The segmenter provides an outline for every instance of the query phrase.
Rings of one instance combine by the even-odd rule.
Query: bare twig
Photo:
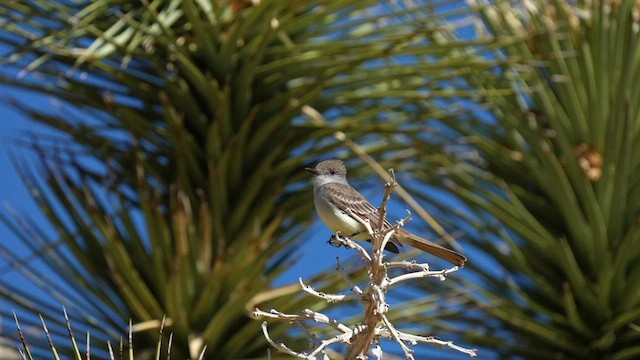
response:
[[[396,184],[396,179],[394,169],[389,169],[390,178],[389,182],[385,183],[385,193],[381,204],[378,209],[379,217],[380,221],[378,221],[378,232],[382,232],[384,225],[384,220],[386,217],[386,208],[392,192]]]
[[[314,296],[322,299],[330,303],[339,302],[347,300],[360,300],[362,296],[356,295],[343,295],[329,294],[321,292],[315,291],[312,287],[305,284],[300,277],[299,282],[302,288],[302,290]]]
[[[393,339],[402,349],[406,359],[414,359],[412,350],[408,345],[423,343],[449,348],[465,353],[472,357],[476,356],[476,350],[459,347],[451,342],[439,340],[433,337],[425,337],[405,333],[396,329],[387,316],[389,306],[386,300],[386,294],[389,288],[407,280],[431,277],[444,280],[447,275],[460,269],[454,266],[448,269],[432,271],[427,264],[418,263],[414,261],[385,262],[383,250],[388,242],[394,237],[395,233],[411,220],[411,214],[387,229],[383,225],[388,201],[396,185],[395,174],[391,170],[389,183],[385,184],[385,194],[378,212],[379,219],[377,229],[373,229],[369,220],[359,217],[353,213],[349,214],[359,221],[371,236],[372,251],[368,252],[365,248],[348,238],[342,236],[338,233],[332,237],[332,244],[353,249],[360,254],[365,264],[369,280],[366,289],[359,289],[341,266],[339,259],[337,269],[345,280],[351,287],[352,295],[330,294],[317,291],[298,279],[303,292],[330,302],[358,301],[364,304],[363,321],[358,325],[350,327],[321,313],[307,309],[300,315],[287,314],[272,310],[268,313],[255,308],[254,316],[258,316],[289,321],[298,325],[309,339],[312,347],[308,352],[297,352],[282,344],[275,343],[268,334],[266,322],[262,326],[265,337],[272,346],[295,357],[307,359],[329,359],[326,350],[330,345],[341,343],[347,345],[347,351],[344,358],[348,360],[367,359],[369,353],[376,359],[383,359],[383,353],[379,343],[380,338]],[[309,321],[330,326],[339,332],[334,337],[320,341],[303,321]],[[404,274],[389,279],[388,269],[397,268],[407,270]]]
[[[400,282],[405,281],[410,279],[414,279],[426,277],[437,277],[439,280],[444,281],[447,274],[457,271],[459,269],[456,265],[452,268],[435,271],[425,271],[408,273],[398,276],[394,278],[390,279],[388,285],[392,286]]]
[[[306,358],[306,354],[299,353],[294,351],[289,348],[283,343],[275,343],[270,337],[268,332],[267,323],[265,320],[262,324],[262,326],[263,334],[268,342],[275,348],[290,355],[295,356],[301,358]]]

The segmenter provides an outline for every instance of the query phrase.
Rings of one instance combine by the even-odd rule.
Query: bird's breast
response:
[[[347,236],[362,232],[365,228],[362,224],[354,219],[343,211],[339,209],[328,201],[320,194],[316,194],[314,201],[317,213],[323,222],[331,231],[335,232],[339,231],[342,235]]]

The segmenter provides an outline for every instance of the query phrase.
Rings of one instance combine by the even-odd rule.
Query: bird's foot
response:
[[[327,241],[327,245],[328,244],[335,247],[339,247],[344,246],[343,242],[334,234],[335,235],[331,235],[330,239]]]

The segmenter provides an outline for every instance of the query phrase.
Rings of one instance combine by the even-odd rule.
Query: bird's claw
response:
[[[335,234],[333,236],[332,234],[330,238],[327,242],[327,244],[328,244],[335,247],[339,247],[343,246],[343,243],[339,240]]]

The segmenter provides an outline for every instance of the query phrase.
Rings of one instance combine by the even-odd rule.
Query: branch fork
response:
[[[389,229],[382,229],[383,221],[379,221],[380,225],[374,230],[368,220],[353,216],[364,225],[371,236],[372,248],[371,253],[352,240],[337,233],[331,239],[332,245],[342,245],[358,252],[365,263],[369,282],[366,289],[360,289],[344,270],[338,258],[337,270],[351,287],[352,295],[330,294],[317,291],[299,279],[302,290],[308,294],[332,303],[348,301],[358,301],[364,305],[363,321],[358,325],[350,327],[331,317],[308,309],[298,315],[285,314],[274,310],[267,312],[257,309],[252,313],[256,317],[264,317],[289,321],[301,327],[309,339],[312,347],[308,352],[294,351],[282,343],[277,343],[270,338],[267,327],[267,322],[263,322],[262,328],[265,337],[272,346],[290,355],[303,359],[329,359],[327,351],[329,345],[341,343],[348,347],[344,360],[369,359],[369,354],[375,359],[383,359],[379,339],[383,338],[392,339],[400,345],[406,359],[414,359],[413,350],[406,344],[413,345],[424,343],[454,349],[475,358],[477,351],[458,346],[449,341],[443,341],[435,338],[408,334],[396,329],[387,316],[389,306],[386,300],[386,293],[391,287],[408,280],[429,277],[444,280],[447,275],[458,270],[457,266],[448,269],[432,271],[426,263],[422,264],[414,261],[385,262],[383,250],[396,232],[412,219],[410,212],[407,217],[399,221]],[[308,328],[305,321],[309,321],[330,326],[339,333],[332,338],[321,341]],[[394,171],[390,170],[390,182],[385,185],[385,194],[381,205],[378,210],[380,220],[386,216],[386,208],[391,194],[396,184]],[[393,268],[406,269],[406,273],[390,278],[387,271]]]

